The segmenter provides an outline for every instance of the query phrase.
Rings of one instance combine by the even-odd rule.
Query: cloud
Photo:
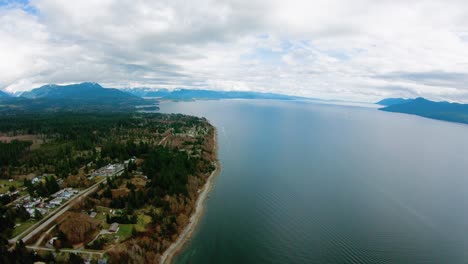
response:
[[[72,1],[32,0],[28,2],[0,2],[0,87],[10,91],[27,90],[46,83],[66,83],[86,81],[99,82],[110,87],[162,87],[166,88],[187,87],[230,90],[255,90],[333,99],[371,101],[390,96],[423,96],[434,99],[464,101],[468,98],[468,89],[465,85],[468,71],[468,2],[455,0],[443,1],[417,0],[413,1],[329,0],[302,1],[298,0],[201,0],[194,2],[175,0],[146,1],[142,0],[88,0]]]

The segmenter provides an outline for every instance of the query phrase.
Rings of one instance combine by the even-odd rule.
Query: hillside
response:
[[[132,94],[136,96],[143,97],[160,98],[169,95],[171,92],[167,89],[160,89],[142,88],[125,88],[120,90]]]
[[[436,102],[432,101],[422,98],[417,98],[407,103],[397,104],[392,105],[379,109],[384,111],[410,114],[417,115],[429,118],[446,121],[463,123],[468,124],[468,104],[464,104],[444,102]]]
[[[135,106],[149,104],[146,100],[137,96],[116,89],[104,88],[100,85],[96,83],[81,83],[79,84],[65,85],[63,86],[50,84],[25,92],[18,97],[0,97],[0,113],[34,112],[41,111],[51,111],[53,112],[63,110],[67,111],[80,112],[105,111],[111,112],[128,111],[135,111]]]
[[[414,99],[395,98],[387,98],[375,103],[377,104],[385,106],[389,106],[392,105],[408,103],[414,100]]]
[[[96,100],[103,100],[109,99],[114,100],[118,99],[135,100],[142,100],[138,97],[130,94],[117,89],[109,88],[104,88],[100,85],[96,83],[85,82],[85,83],[66,85],[63,86],[59,85],[51,84],[40,87],[24,93],[20,96],[25,98],[34,99],[44,98],[51,99],[62,99],[85,100],[89,101]]]
[[[7,98],[11,97],[11,95],[3,91],[0,91],[0,98]]]

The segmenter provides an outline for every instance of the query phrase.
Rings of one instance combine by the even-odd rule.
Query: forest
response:
[[[20,157],[25,153],[32,144],[32,142],[28,141],[24,141],[14,140],[10,142],[0,142],[0,166],[14,166],[19,164]]]
[[[155,135],[171,129],[180,130],[180,126],[192,127],[203,124],[199,118],[177,115],[123,113],[101,114],[71,113],[42,113],[40,114],[27,114],[11,116],[0,116],[0,131],[6,138],[21,135],[33,135],[41,145],[34,149],[30,147],[32,143],[28,141],[12,141],[8,143],[0,143],[0,178],[9,178],[15,175],[27,174],[36,172],[51,173],[63,178],[71,174],[76,174],[78,169],[93,161],[98,159],[97,166],[106,162],[101,159],[121,161],[133,156],[149,154],[150,147],[158,139]]]

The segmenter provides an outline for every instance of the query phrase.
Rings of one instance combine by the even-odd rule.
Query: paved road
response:
[[[49,225],[60,216],[71,208],[77,200],[90,194],[97,190],[99,184],[107,180],[107,178],[103,179],[87,189],[82,191],[77,195],[61,206],[53,212],[45,217],[41,221],[30,227],[16,237],[9,240],[10,244],[14,244],[20,239],[26,243],[30,239],[37,234],[43,229]]]
[[[104,252],[92,251],[86,250],[62,249],[58,250],[60,251],[61,252],[65,252],[77,254],[78,254],[97,255],[101,257],[103,256]],[[25,246],[29,249],[41,251],[53,251],[53,252],[57,251],[57,249],[53,248],[42,247],[32,246]]]

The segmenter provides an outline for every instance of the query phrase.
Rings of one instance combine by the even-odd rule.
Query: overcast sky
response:
[[[468,102],[468,1],[390,0],[195,0],[44,0],[18,1],[0,0],[0,88],[10,92],[27,90],[49,83],[62,84],[89,81],[98,82],[107,87],[199,88],[221,90],[246,90],[274,92],[320,98],[360,101],[373,101],[386,97],[414,97],[421,96],[436,100]]]

